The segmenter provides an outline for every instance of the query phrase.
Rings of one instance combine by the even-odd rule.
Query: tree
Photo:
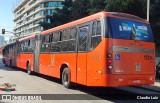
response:
[[[145,0],[113,0],[115,1],[111,0],[106,0],[106,8],[105,6],[106,11],[115,12],[122,12],[132,14],[140,17],[146,19],[146,9],[147,11],[146,7],[147,3],[146,5],[147,1]]]
[[[66,1],[62,2],[63,8],[61,9],[57,8],[55,14],[53,15],[54,21],[56,25],[60,25],[68,22],[71,21],[71,16],[68,14],[71,14],[71,12],[73,5],[73,1],[71,0],[64,0]]]
[[[160,5],[159,7],[160,3],[160,0],[151,0],[151,4],[150,17],[150,21],[154,36],[156,45],[159,46],[160,46],[160,28],[159,30],[160,26],[160,14],[159,9],[160,11]]]
[[[128,9],[126,8],[129,2],[126,0],[106,0],[106,5],[105,10],[112,12],[120,12],[125,11]]]
[[[73,2],[73,6],[71,12],[71,16],[72,20],[76,20],[84,17],[89,15],[89,12],[87,11],[89,3],[89,0],[76,0]]]
[[[105,0],[89,0],[89,4],[88,9],[89,14],[92,14],[105,10],[106,3]]]

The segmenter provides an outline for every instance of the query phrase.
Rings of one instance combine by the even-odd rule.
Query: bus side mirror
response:
[[[2,34],[5,34],[5,29],[2,29]]]

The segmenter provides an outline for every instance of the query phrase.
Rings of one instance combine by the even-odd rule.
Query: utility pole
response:
[[[147,0],[147,21],[149,21],[149,14],[150,4],[150,0]]]

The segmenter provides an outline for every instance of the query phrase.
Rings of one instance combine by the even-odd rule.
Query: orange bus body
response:
[[[138,22],[143,22],[139,20],[134,20],[136,19],[115,16],[108,12],[102,12],[86,17],[82,19],[71,22],[42,32],[40,36],[44,36],[54,32],[60,31],[69,28],[73,27],[92,21],[96,20],[100,20],[102,25],[102,32],[103,37],[99,44],[92,50],[85,52],[71,52],[67,53],[65,52],[55,53],[51,52],[47,53],[39,53],[39,64],[38,73],[50,76],[52,77],[61,78],[61,74],[63,69],[67,66],[69,68],[70,76],[70,81],[76,83],[88,86],[121,86],[138,85],[153,84],[155,80],[155,72],[154,68],[155,64],[154,57],[155,46],[153,42],[148,42],[137,40],[127,40],[112,38],[108,38],[104,37],[105,33],[106,33],[103,25],[106,17],[120,18],[126,20],[132,20]],[[31,71],[34,71],[34,53],[26,54],[28,53],[21,53],[17,55],[17,62],[16,66],[25,69],[28,62],[30,63],[31,67]],[[35,34],[34,36],[30,36],[19,40],[24,41],[31,38],[35,38]],[[113,68],[108,72],[108,67],[109,61]],[[116,60],[116,54],[120,55],[121,60]],[[108,62],[108,55],[111,55],[111,60],[110,58]],[[146,21],[143,21],[146,24],[150,24]],[[133,15],[123,14],[126,15],[131,16]]]

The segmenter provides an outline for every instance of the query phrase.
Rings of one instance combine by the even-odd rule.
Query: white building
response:
[[[38,24],[41,20],[42,22],[46,19],[44,19],[46,15],[54,15],[54,9],[57,8],[62,8],[62,4],[61,4],[63,0],[22,0],[15,8],[13,11],[15,16],[14,19],[15,26],[14,29],[15,34],[21,37],[33,34],[38,32],[43,31],[43,28]],[[16,39],[16,36],[15,37]]]

